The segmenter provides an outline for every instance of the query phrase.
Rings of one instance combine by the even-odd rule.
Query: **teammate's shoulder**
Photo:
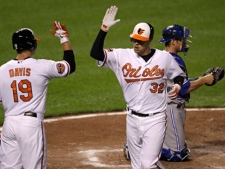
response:
[[[161,50],[156,48],[152,48],[150,49],[155,50],[155,53],[165,53],[166,51],[165,50]]]
[[[168,52],[164,50],[155,49],[155,53],[162,55],[169,56],[171,57],[171,54]]]
[[[46,63],[55,62],[53,60],[45,59],[36,59],[36,62],[39,63]]]
[[[123,50],[124,52],[135,53],[133,48],[124,48]]]
[[[4,68],[8,66],[8,65],[12,65],[18,62],[15,60],[10,60],[0,66],[0,68]]]

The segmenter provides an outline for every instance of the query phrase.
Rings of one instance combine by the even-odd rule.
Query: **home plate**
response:
[[[94,149],[90,150],[78,151],[80,152],[78,153],[85,157],[83,161],[81,161],[82,164],[87,165],[91,165],[95,167],[113,168],[130,168],[131,166],[132,165],[126,164],[120,164],[123,163],[121,159],[119,162],[118,160],[115,160],[115,157],[118,157],[118,153],[121,154],[123,153],[123,150],[121,149]],[[124,163],[128,163],[126,162],[128,161],[124,162]]]

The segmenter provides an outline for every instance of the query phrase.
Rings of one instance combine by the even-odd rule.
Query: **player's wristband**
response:
[[[68,37],[64,37],[60,38],[60,43],[62,44],[69,41]]]

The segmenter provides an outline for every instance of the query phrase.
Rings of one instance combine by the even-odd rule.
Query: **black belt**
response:
[[[25,112],[24,115],[25,116],[37,117],[37,114],[33,112]]]
[[[184,109],[185,105],[186,104],[177,104],[177,108],[180,109]]]
[[[132,110],[131,113],[132,114],[133,114],[140,117],[146,117],[156,115],[157,114],[161,112],[158,112],[150,114],[144,114],[138,113]]]

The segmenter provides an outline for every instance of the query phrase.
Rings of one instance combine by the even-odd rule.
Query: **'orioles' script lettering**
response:
[[[125,78],[126,82],[130,82],[141,81],[152,80],[162,78],[164,75],[164,69],[161,69],[160,70],[159,65],[152,66],[154,67],[152,69],[148,68],[145,68],[141,73],[140,71],[142,67],[140,66],[137,68],[133,68],[131,64],[130,63],[126,63],[122,68],[123,75]],[[126,77],[133,78],[131,79],[126,79]]]
[[[29,68],[13,68],[15,69],[10,69],[9,72],[10,77],[21,76],[30,76],[30,73],[31,69]]]

